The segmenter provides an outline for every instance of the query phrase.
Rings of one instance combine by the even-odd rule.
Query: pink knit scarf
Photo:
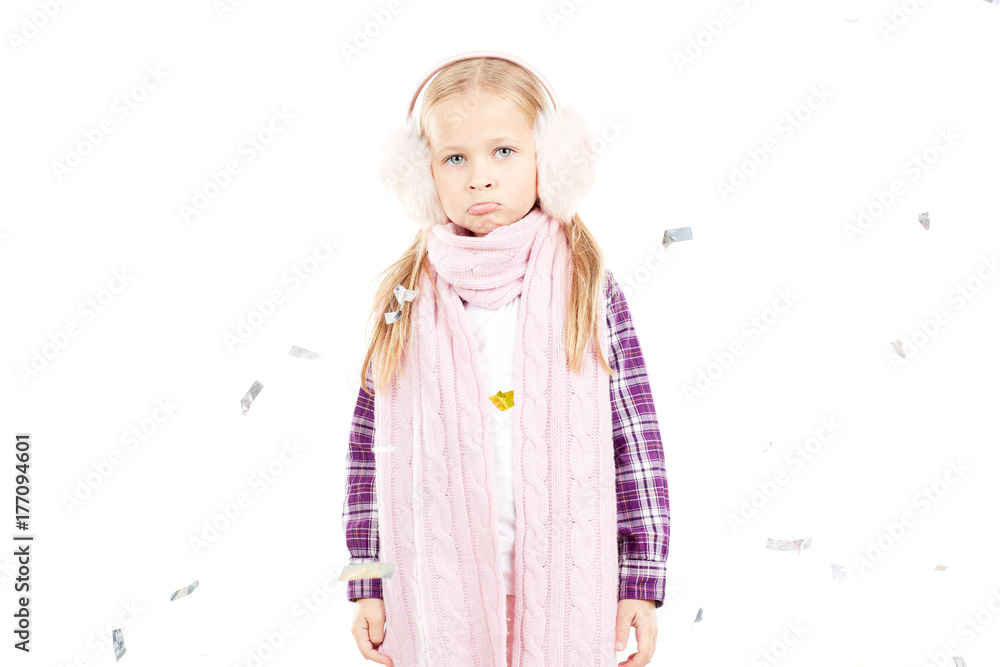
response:
[[[599,367],[594,344],[589,345],[580,374],[568,371],[563,330],[570,287],[570,248],[561,225],[536,207],[520,220],[475,238],[453,222],[432,228],[427,255],[436,272],[437,303],[429,278],[422,274],[413,306],[411,336],[403,361],[404,373],[375,399],[376,493],[379,515],[380,560],[397,564],[393,577],[382,581],[387,630],[379,651],[391,657],[395,667],[506,667],[505,603],[495,493],[490,410],[498,409],[488,399],[476,347],[460,297],[485,308],[497,309],[521,294],[516,335],[513,462],[516,527],[513,570],[515,598],[513,667],[613,667],[618,578],[615,469],[608,374]],[[599,299],[600,346],[608,354],[604,299]]]

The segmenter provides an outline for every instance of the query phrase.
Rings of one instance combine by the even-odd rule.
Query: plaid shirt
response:
[[[665,595],[670,516],[664,453],[650,387],[639,342],[635,332],[625,298],[612,274],[607,271],[607,324],[610,336],[609,366],[618,373],[610,378],[610,396],[612,408],[612,435],[615,449],[619,567],[619,599],[653,600],[657,609],[662,606]],[[349,437],[347,486],[342,518],[351,564],[377,562],[379,553],[378,518],[375,489],[375,463],[372,451],[374,436],[374,398],[360,388]],[[381,579],[348,580],[348,599],[353,602],[360,598],[382,598]],[[372,368],[370,363],[365,377],[368,389],[373,391]]]

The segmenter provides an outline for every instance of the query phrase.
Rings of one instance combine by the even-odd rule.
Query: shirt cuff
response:
[[[622,559],[619,565],[620,580],[619,585],[619,600],[626,599],[637,599],[654,601],[656,609],[663,606],[666,590],[666,561]]]
[[[367,579],[355,579],[347,581],[347,597],[351,602],[355,602],[360,598],[377,598],[382,599],[382,580],[379,578],[369,578]],[[351,557],[349,560],[349,565],[357,565],[375,563],[379,562],[378,558]]]
[[[382,583],[381,579],[376,578],[374,579],[367,579],[349,580],[347,590],[348,594],[348,598],[351,602],[355,602],[360,598],[377,598],[382,599]]]

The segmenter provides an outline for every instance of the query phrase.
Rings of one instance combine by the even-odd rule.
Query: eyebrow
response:
[[[487,141],[487,144],[508,143],[517,144],[517,141],[508,137],[499,137]],[[462,150],[461,147],[453,146],[439,148],[435,153],[436,154],[447,151],[455,151]]]

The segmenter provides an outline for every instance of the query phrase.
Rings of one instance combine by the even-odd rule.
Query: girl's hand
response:
[[[352,633],[361,652],[365,659],[374,661],[392,667],[392,659],[380,653],[377,648],[384,641],[385,610],[383,600],[378,598],[359,598],[356,603],[356,610],[353,622]]]
[[[630,626],[635,626],[635,632],[638,651],[629,656],[627,661],[619,663],[619,667],[644,667],[649,664],[655,650],[657,631],[657,622],[655,612],[655,602],[650,600],[621,599],[618,603],[615,638],[615,651],[624,651],[629,638]]]

